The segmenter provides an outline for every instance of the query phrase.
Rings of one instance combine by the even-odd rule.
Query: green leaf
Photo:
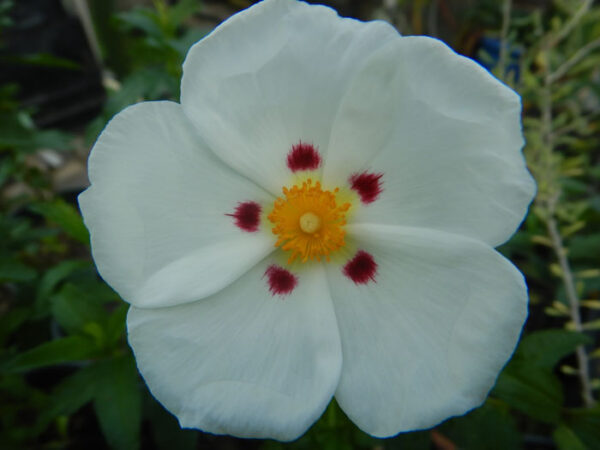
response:
[[[544,422],[556,423],[559,421],[563,399],[562,386],[556,377],[548,370],[531,365],[512,361],[500,375],[491,395],[503,400],[512,407],[534,418]]]
[[[84,332],[87,325],[91,323],[102,324],[106,323],[108,316],[101,304],[89,298],[87,295],[72,284],[68,284],[63,287],[59,293],[52,297],[51,304],[52,314],[63,329],[69,333]]]
[[[18,169],[16,164],[14,160],[12,160],[5,158],[0,166],[0,186],[1,188]]]
[[[141,394],[135,362],[130,355],[126,355],[100,361],[79,370],[64,380],[53,390],[49,407],[43,411],[38,421],[38,427],[44,430],[54,418],[60,415],[71,415],[92,400],[100,426],[111,448],[133,450],[139,447],[141,419]],[[178,446],[169,448],[188,448]],[[175,444],[181,440],[174,439]]]
[[[31,54],[19,56],[10,56],[3,58],[4,60],[12,63],[32,65],[47,67],[53,67],[72,70],[81,70],[81,65],[78,63],[68,59],[58,57],[48,53],[34,53],[36,54]]]
[[[44,309],[47,301],[54,290],[62,281],[74,272],[78,270],[87,268],[91,266],[90,262],[86,260],[68,260],[60,263],[46,271],[39,283],[37,290],[35,304],[35,308],[39,315]]]
[[[15,450],[35,447],[35,445],[22,445],[26,442],[33,444],[40,430],[35,429],[32,425],[30,419],[36,415],[38,411],[47,404],[47,396],[41,391],[27,383],[21,375],[4,375],[0,377],[0,397],[1,401],[0,416],[0,447],[4,450]]]
[[[37,130],[29,113],[25,111],[21,111],[17,113],[3,113],[0,109],[0,149],[11,148],[23,152],[31,152],[41,148],[51,148],[57,150],[65,150],[71,148],[72,135],[58,130]]]
[[[123,303],[113,311],[109,318],[107,322],[106,331],[107,338],[109,347],[116,346],[119,342],[124,334],[126,326],[126,318],[129,307],[128,304]]]
[[[57,130],[36,130],[33,136],[33,145],[35,149],[46,148],[50,148],[59,151],[64,151],[73,148],[71,143],[72,137],[70,134]]]
[[[415,431],[407,433],[402,433],[397,436],[386,441],[386,445],[385,448],[391,450],[430,450],[432,447],[432,443],[429,431]]]
[[[18,307],[9,310],[9,311],[0,317],[0,345],[4,344],[5,340],[27,320],[31,314],[30,308],[22,307]]]
[[[201,4],[196,0],[181,0],[170,7],[168,13],[169,17],[169,21],[175,26],[180,26],[182,22],[200,10]]]
[[[198,437],[198,432],[194,430],[184,429],[181,428],[176,418],[167,411],[150,395],[146,395],[144,399],[145,403],[144,411],[147,412],[148,418],[151,423],[151,428],[156,445],[159,450],[170,450],[174,449],[181,450],[195,450]]]
[[[67,362],[83,360],[87,359],[93,356],[95,352],[95,348],[91,340],[87,338],[79,336],[71,336],[47,342],[17,355],[2,367],[3,371],[16,372],[26,371],[38,368]]]
[[[127,355],[104,362],[102,368],[102,382],[99,386],[94,401],[94,407],[102,430],[110,446],[117,450],[134,450],[139,448],[140,442],[141,410],[141,392],[138,382],[138,375],[133,357]]]
[[[23,282],[30,281],[36,277],[36,271],[16,259],[8,258],[0,258],[0,282]]]
[[[466,450],[503,450],[507,449],[516,450],[521,448],[522,438],[512,417],[506,407],[502,408],[502,404],[496,400],[489,399],[484,405],[462,417],[451,419],[440,426],[442,433],[456,443],[458,448]]]
[[[36,148],[35,139],[33,131],[22,124],[18,114],[0,114],[0,149],[11,148],[33,150]]]
[[[71,415],[92,400],[97,390],[97,386],[103,374],[98,368],[98,364],[93,364],[77,371],[72,375],[65,379],[55,388],[51,394],[51,400],[49,403],[49,407],[42,412],[38,420],[38,426],[44,430],[52,419],[60,415]]]
[[[559,450],[587,450],[587,448],[581,441],[578,437],[575,432],[566,426],[561,424],[558,428],[554,431],[552,436]]]
[[[574,236],[569,242],[569,257],[574,260],[578,260],[596,262],[597,260],[597,255],[600,254],[600,234],[596,233],[596,234]]]
[[[571,331],[560,329],[548,329],[531,333],[524,337],[520,343],[515,356],[516,360],[527,362],[527,364],[534,365],[538,367],[553,368],[561,359],[570,354],[580,345],[586,344],[590,342],[590,338],[583,334]]]
[[[104,282],[97,279],[95,273],[93,278],[85,277],[75,280],[71,283],[75,286],[90,299],[100,303],[122,302],[117,293]]]
[[[44,216],[50,222],[57,224],[67,235],[84,244],[89,245],[89,234],[78,211],[72,206],[61,199],[56,199],[51,202],[40,203],[30,206],[33,211]]]
[[[600,448],[600,405],[596,405],[595,407],[591,408],[571,409],[566,412],[564,419],[565,425],[569,427],[586,447],[590,449],[596,449]]]
[[[165,72],[163,68],[150,67],[146,67],[132,73],[123,80],[121,88],[110,96],[105,107],[107,114],[111,116],[117,113],[125,107],[140,101],[140,99],[152,100],[159,99],[172,90],[171,83],[171,77]]]
[[[120,22],[122,27],[126,29],[138,29],[146,33],[151,36],[162,37],[162,31],[158,23],[158,19],[154,15],[153,11],[146,8],[138,8],[118,14],[117,17]]]

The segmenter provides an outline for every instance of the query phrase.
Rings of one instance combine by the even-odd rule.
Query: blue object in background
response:
[[[479,48],[475,60],[481,65],[490,71],[495,68],[499,61],[501,41],[497,38],[481,37],[479,44]],[[522,49],[516,46],[508,45],[507,57],[504,77],[512,77],[515,82],[520,80],[520,71],[519,60],[522,54]]]

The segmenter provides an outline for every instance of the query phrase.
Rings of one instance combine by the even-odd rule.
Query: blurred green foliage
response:
[[[32,158],[42,147],[70,153],[76,136],[61,130],[39,130],[34,124],[33,113],[16,102],[18,86],[0,86],[0,381],[0,449],[37,448],[191,449],[195,448],[326,449],[519,449],[554,448],[569,450],[600,448],[600,408],[586,397],[596,397],[599,386],[600,261],[600,7],[587,0],[559,0],[543,5],[514,1],[459,2],[453,11],[451,1],[420,0],[412,2],[400,1],[382,13],[402,28],[403,34],[438,33],[460,52],[474,52],[473,35],[486,36],[501,43],[498,57],[480,50],[479,60],[495,65],[495,74],[523,95],[527,161],[540,190],[531,212],[517,235],[500,249],[523,270],[531,290],[530,319],[516,353],[501,374],[486,404],[463,417],[450,419],[432,430],[416,432],[381,441],[361,433],[344,415],[334,400],[314,427],[295,443],[243,441],[183,429],[151,396],[139,376],[125,337],[126,304],[98,277],[89,254],[89,237],[73,200],[54,193],[48,174],[32,163]],[[104,77],[108,98],[101,114],[87,125],[86,137],[90,144],[111,117],[126,106],[141,100],[178,99],[181,64],[190,45],[209,31],[191,23],[199,11],[196,0],[154,1],[153,5],[116,13],[113,1],[89,1],[106,68]],[[0,2],[0,28],[10,26],[10,2]],[[24,63],[43,64],[65,63],[51,56]],[[432,20],[432,7],[442,10],[442,22]],[[514,48],[520,50],[517,62],[510,60]],[[506,70],[514,63],[519,70]]]

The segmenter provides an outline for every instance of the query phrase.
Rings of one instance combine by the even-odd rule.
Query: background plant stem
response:
[[[545,63],[541,102],[542,110],[542,138],[544,155],[541,159],[546,163],[543,171],[549,179],[540,181],[545,181],[549,184],[547,195],[539,195],[537,201],[543,209],[548,233],[561,270],[561,277],[565,287],[566,296],[569,303],[569,315],[575,331],[582,333],[583,329],[579,307],[580,303],[576,289],[574,279],[557,221],[556,214],[557,205],[560,199],[561,190],[554,166],[554,140],[552,106],[552,92],[553,84],[584,57],[600,44],[593,41],[583,47],[555,71],[550,68],[551,50],[571,33],[589,10],[594,1],[584,0],[580,7],[558,32],[548,36],[542,48]],[[578,375],[581,387],[581,394],[584,405],[589,408],[595,405],[589,370],[589,359],[584,346],[580,345],[576,350],[576,356],[578,367]]]

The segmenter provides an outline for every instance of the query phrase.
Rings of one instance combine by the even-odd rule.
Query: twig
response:
[[[579,299],[575,287],[574,279],[562,240],[555,216],[557,203],[561,192],[549,192],[547,197],[538,199],[547,207],[546,222],[553,249],[557,257],[561,270],[561,275],[565,288],[567,299],[569,303],[569,315],[577,332],[583,332],[581,317],[579,309]],[[580,58],[577,52],[556,71],[551,72],[550,66],[546,64],[541,95],[541,110],[542,126],[541,126],[543,146],[546,153],[542,159],[547,164],[543,169],[545,173],[553,173],[554,132],[552,126],[552,84],[556,81],[578,61],[573,58]],[[590,407],[596,405],[590,380],[588,356],[583,345],[579,345],[576,350],[576,354],[582,398],[585,406]],[[543,48],[546,57],[546,61],[550,61],[549,54],[551,49],[570,33],[589,9],[592,4],[592,0],[585,0],[581,7],[571,18],[559,32],[545,41]],[[592,50],[585,50],[586,54]]]
[[[438,12],[439,6],[438,4],[439,0],[432,0],[429,6],[427,16],[428,16],[427,23],[428,24],[427,28],[427,35],[434,37],[438,37],[438,28],[437,24],[438,20]]]
[[[90,10],[86,0],[74,0],[75,11],[79,17],[80,21],[96,62],[98,66],[102,66],[102,54],[99,42],[94,28]]]
[[[502,20],[502,24],[500,40],[500,50],[498,63],[499,73],[498,71],[499,76],[504,77],[505,70],[507,58],[508,48],[508,34],[510,26],[511,9],[512,5],[512,0],[503,0],[502,10],[503,16]]]
[[[579,299],[575,287],[573,275],[570,266],[558,227],[552,210],[547,222],[547,227],[552,243],[553,248],[558,258],[566,294],[569,304],[570,315],[573,322],[575,331],[581,333],[583,330],[579,308]],[[589,361],[584,347],[581,345],[576,348],[576,356],[579,369],[578,373],[581,385],[581,391],[584,403],[587,407],[591,407],[595,405],[595,400],[592,394],[592,389],[589,372]]]
[[[564,75],[593,51],[598,48],[600,48],[600,38],[598,38],[592,41],[591,41],[582,47],[576,52],[565,62],[557,69],[548,76],[550,83],[554,83],[564,76]]]
[[[582,4],[578,10],[573,14],[569,20],[563,27],[559,32],[551,36],[547,44],[547,48],[551,48],[555,46],[571,33],[578,23],[582,19],[592,6],[593,0],[584,0]]]

